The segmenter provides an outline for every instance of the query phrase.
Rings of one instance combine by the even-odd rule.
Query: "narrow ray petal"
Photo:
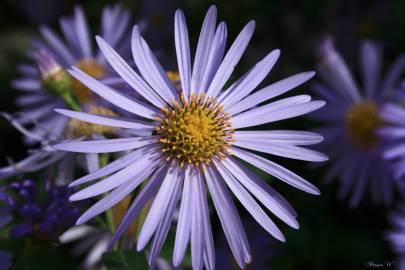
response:
[[[203,75],[199,92],[205,92],[208,90],[208,86],[211,84],[212,80],[218,69],[223,57],[225,51],[227,36],[227,30],[225,22],[221,22],[218,26],[211,46],[207,61],[205,70]]]
[[[160,112],[146,104],[135,100],[118,93],[118,92],[104,84],[94,79],[85,73],[76,68],[72,68],[74,69],[69,71],[70,74],[81,82],[94,92],[100,96],[104,98],[109,102],[127,111],[137,115],[142,116],[146,118],[153,119],[160,114]]]
[[[164,213],[161,208],[162,204],[163,205],[167,206],[171,195],[175,189],[177,177],[179,172],[178,168],[171,168],[168,172],[154,200],[148,213],[138,237],[137,248],[138,251],[142,250],[146,245],[156,230],[163,217]]]
[[[211,96],[217,96],[219,92],[220,92],[232,73],[235,67],[239,61],[247,46],[253,34],[255,26],[255,22],[251,21],[245,26],[232,45],[225,57],[211,83],[208,90],[207,89],[207,94]]]
[[[204,72],[207,67],[207,62],[210,49],[212,45],[212,41],[214,37],[215,31],[217,11],[215,6],[211,6],[208,11],[204,19],[199,38],[193,66],[191,84],[191,93],[195,92],[197,93],[205,91],[201,89],[201,82],[203,78]]]
[[[323,141],[323,136],[319,134],[311,132],[306,131],[284,130],[268,130],[264,131],[236,131],[233,136],[233,140],[244,141],[248,141],[261,140],[266,142],[275,143],[297,145],[310,145],[319,143]]]
[[[189,39],[187,27],[184,15],[181,10],[177,10],[175,14],[175,45],[177,58],[178,68],[181,80],[181,86],[186,98],[187,98],[190,93],[191,79],[191,67],[190,52]]]
[[[75,58],[66,46],[60,39],[51,29],[46,26],[41,26],[40,29],[41,34],[47,42],[53,49],[58,55],[60,57],[64,60],[66,65],[71,65],[75,63]]]
[[[232,115],[242,112],[270,99],[278,96],[291,90],[307,81],[313,77],[316,73],[311,71],[297,74],[276,82],[260,90],[240,101],[231,106],[227,111]]]
[[[261,152],[275,155],[283,157],[301,160],[308,161],[318,162],[322,162],[328,160],[327,155],[314,150],[304,148],[297,146],[283,144],[264,142],[259,142],[256,140],[248,140],[244,141],[235,141],[232,145],[253,150]]]
[[[250,163],[260,169],[268,173],[285,182],[290,185],[309,193],[316,195],[320,195],[320,190],[312,184],[295,174],[281,166],[275,163],[249,152],[239,149],[233,147],[229,150],[232,154]]]
[[[114,117],[102,115],[92,114],[74,111],[63,109],[56,109],[55,111],[59,113],[67,116],[73,118],[83,121],[95,124],[115,127],[119,128],[151,130],[154,129],[156,124],[148,122],[137,120],[126,118]]]
[[[163,166],[156,171],[146,185],[142,189],[136,197],[128,209],[116,231],[114,233],[112,237],[108,246],[108,250],[111,250],[113,246],[130,226],[149,200],[152,199],[155,194],[158,190],[167,172],[167,166]]]
[[[204,242],[204,229],[202,212],[203,204],[202,191],[203,179],[197,171],[197,175],[194,176],[191,182],[191,186],[193,197],[192,203],[191,222],[191,245],[192,265],[193,269],[201,270],[203,266]]]
[[[262,110],[260,109],[254,113],[251,114],[233,118],[232,119],[232,124],[234,128],[241,128],[260,125],[267,123],[278,121],[295,117],[306,114],[313,111],[317,110],[325,105],[325,101],[313,101],[305,103],[292,106],[288,106],[278,110],[273,111],[272,109],[266,108]],[[262,115],[264,117],[258,117]]]
[[[154,160],[152,154],[145,154],[145,157],[130,165],[118,172],[108,177],[77,192],[70,197],[70,200],[74,201],[81,200],[92,197],[96,196],[103,193],[111,190],[120,185],[124,183],[130,179],[136,176],[139,178],[146,177],[144,173],[157,165],[158,161]]]
[[[189,217],[191,210],[191,202],[192,198],[191,181],[193,181],[190,168],[185,169],[185,175],[184,182],[183,191],[177,226],[173,254],[173,266],[178,267],[182,261],[186,251],[189,239],[190,239],[191,221]]]
[[[236,83],[224,92],[224,94],[219,98],[224,105],[226,110],[244,98],[248,95],[259,85],[272,69],[278,59],[280,54],[280,50],[274,50],[267,55],[250,70],[243,78],[240,82]],[[224,96],[223,100],[220,98]]]
[[[90,36],[87,22],[85,16],[85,15],[81,7],[77,6],[76,8],[75,6],[75,29],[77,34],[78,42],[79,45],[83,56],[83,58],[90,58],[93,56],[92,51],[92,49],[90,41]]]
[[[139,28],[136,24],[133,29],[132,36],[132,42],[131,44],[133,56],[136,64],[139,70],[142,75],[156,92],[168,103],[176,99],[176,91],[174,85],[170,81],[162,68],[147,45],[142,39],[140,35]]]
[[[285,199],[262,180],[246,168],[238,161],[231,157],[222,163],[234,176],[247,189],[273,213],[287,224],[296,229],[300,228],[296,219],[296,212],[291,210],[292,208]]]
[[[205,172],[206,179],[215,208],[219,218],[226,237],[228,242],[236,261],[241,268],[245,267],[246,260],[244,252],[244,247],[249,253],[249,245],[246,238],[245,233],[242,227],[239,215],[236,212],[236,215],[232,215],[231,207],[235,208],[229,193],[226,189],[222,179],[219,175],[209,167]],[[244,243],[243,240],[246,240]]]
[[[180,193],[184,175],[179,175],[179,178],[175,179],[175,186],[173,191],[171,195],[163,218],[160,223],[154,236],[149,255],[149,265],[154,265],[163,245],[168,233],[171,223],[173,219],[174,212],[176,209],[177,202],[179,198]]]
[[[157,107],[160,108],[164,107],[166,104],[158,95],[154,90],[149,87],[144,81],[125,61],[117,52],[100,37],[97,36],[96,39],[101,51],[109,63],[120,76],[136,91],[147,100]]]
[[[220,162],[216,162],[216,167],[219,172],[230,189],[232,191],[242,204],[258,223],[269,233],[277,239],[285,243],[285,238],[283,234],[277,227],[274,223],[267,215],[250,194],[239,184],[233,176]]]
[[[69,142],[61,143],[54,145],[55,148],[60,150],[67,151],[83,153],[106,153],[124,151],[143,147],[150,144],[157,142],[158,138],[149,137],[151,138],[134,137],[136,138],[109,139],[104,140],[82,141],[73,141]]]

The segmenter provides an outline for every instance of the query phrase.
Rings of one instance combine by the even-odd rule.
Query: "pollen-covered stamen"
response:
[[[348,111],[345,116],[345,127],[348,134],[352,141],[356,144],[363,148],[369,149],[375,146],[378,142],[378,137],[375,132],[378,128],[384,125],[384,121],[382,119],[379,114],[377,105],[375,102],[366,100],[356,104],[351,107]]]
[[[89,58],[91,59],[83,59],[76,63],[75,66],[92,77],[98,79],[102,78],[106,73],[104,65],[99,64],[96,60]],[[73,93],[80,102],[80,103],[85,104],[89,102],[94,94],[88,88],[79,81],[73,78],[71,84]]]
[[[161,136],[160,142],[163,144],[162,151],[166,156],[168,161],[174,159],[178,161],[180,166],[193,165],[197,167],[208,164],[214,159],[224,159],[228,153],[228,149],[232,142],[233,129],[231,127],[229,115],[223,112],[223,106],[219,103],[215,97],[208,97],[204,94],[199,94],[190,96],[189,101],[185,101],[184,96],[181,96],[180,102],[174,101],[171,106],[168,106],[162,109],[164,117],[156,119],[162,123],[156,127],[157,134]]]
[[[68,123],[67,131],[67,136],[75,138],[84,137],[89,137],[94,134],[99,134],[108,135],[115,134],[116,128],[110,126],[106,126],[102,125],[89,123],[79,120],[75,119],[71,119]],[[118,116],[116,113],[106,108],[94,106],[88,113],[114,117]]]

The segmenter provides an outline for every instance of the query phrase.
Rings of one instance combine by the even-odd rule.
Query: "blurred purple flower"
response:
[[[93,76],[106,82],[113,83],[115,76],[111,77],[111,69],[105,62],[104,58],[99,50],[94,51],[92,47],[92,36],[89,32],[88,25],[83,10],[78,5],[73,16],[60,19],[60,23],[64,37],[66,41],[63,40],[47,26],[41,26],[40,29],[43,39],[34,43],[34,50],[28,53],[35,63],[20,65],[20,71],[24,78],[13,81],[13,87],[26,93],[17,99],[17,104],[22,107],[22,111],[18,113],[19,117],[18,122],[22,124],[31,123],[37,123],[41,125],[35,131],[41,134],[43,131],[56,133],[56,137],[64,131],[63,127],[55,130],[55,124],[66,121],[61,120],[61,116],[53,113],[53,109],[62,106],[63,102],[61,98],[50,95],[49,90],[44,89],[45,85],[41,82],[48,79],[47,73],[58,75],[53,67],[58,64],[61,69],[68,68],[75,65]],[[129,40],[125,41],[130,18],[129,12],[125,11],[118,5],[112,7],[108,6],[104,8],[101,21],[100,35],[111,43],[120,53],[128,54],[129,46]],[[89,101],[89,91],[78,83],[73,83],[71,91],[80,102],[82,107],[85,107]],[[37,63],[39,63],[39,71],[37,68]]]
[[[334,163],[325,177],[325,182],[330,183],[336,176],[340,182],[339,197],[344,198],[351,192],[349,204],[354,207],[360,203],[364,196],[365,190],[369,187],[374,203],[391,203],[395,181],[391,173],[389,163],[383,159],[382,152],[386,145],[383,139],[378,136],[376,131],[385,125],[380,110],[383,105],[393,97],[401,75],[405,66],[405,57],[401,56],[390,68],[385,78],[380,81],[380,74],[382,66],[382,54],[380,46],[376,43],[369,41],[363,41],[360,50],[360,71],[363,78],[363,89],[358,87],[349,69],[339,53],[335,50],[332,40],[328,39],[321,44],[319,52],[320,60],[318,70],[323,82],[318,82],[313,85],[313,89],[319,96],[327,101],[327,105],[318,113],[312,116],[316,119],[325,122],[326,126],[318,130],[326,139],[319,147],[330,155]]]
[[[191,64],[188,33],[183,12],[178,10],[175,16],[175,42],[181,86],[180,95],[149,47],[140,35],[138,26],[133,27],[132,48],[135,62],[141,75],[131,68],[103,38],[97,38],[100,48],[107,60],[121,77],[147,101],[143,102],[125,96],[78,69],[70,70],[71,74],[94,92],[120,108],[145,119],[116,118],[66,110],[57,110],[62,114],[87,122],[128,129],[149,131],[149,136],[102,140],[69,142],[56,145],[61,150],[85,153],[104,153],[128,151],[126,155],[95,172],[75,181],[70,185],[75,186],[106,177],[72,195],[70,199],[74,201],[92,197],[111,191],[78,219],[77,224],[82,224],[118,203],[145,181],[145,185],[134,200],[113,237],[110,247],[120,238],[149,201],[153,200],[138,238],[137,249],[142,250],[153,236],[148,262],[154,265],[168,232],[178,200],[182,196],[174,248],[173,263],[177,267],[181,262],[190,239],[193,269],[201,269],[204,264],[207,269],[215,268],[215,254],[206,195],[206,182],[232,251],[239,266],[244,268],[252,257],[243,226],[228,189],[232,191],[247,210],[266,231],[281,241],[286,241],[283,234],[256,201],[254,196],[268,209],[292,228],[299,228],[295,212],[286,200],[232,155],[241,159],[287,183],[311,194],[320,195],[319,190],[315,186],[282,166],[242,148],[253,150],[294,159],[319,162],[328,159],[324,154],[302,147],[322,142],[322,136],[307,131],[286,131],[282,130],[242,131],[238,129],[257,126],[302,115],[318,109],[324,105],[324,101],[312,101],[310,96],[302,95],[281,99],[262,106],[256,106],[286,92],[310,79],[315,72],[300,73],[272,84],[250,95],[268,74],[278,59],[279,50],[272,51],[253,67],[247,73],[225,90],[225,86],[248,44],[254,31],[255,24],[252,20],[243,29],[224,57],[227,32],[224,21],[216,26],[216,8],[211,6],[205,18],[196,51],[193,69]]]
[[[59,235],[74,225],[74,222],[80,214],[79,208],[69,201],[71,190],[66,186],[56,186],[47,181],[45,184],[45,197],[44,202],[41,202],[40,193],[40,185],[30,180],[26,180],[19,182],[13,182],[9,187],[10,191],[14,193],[13,210],[22,220],[22,222],[12,227],[9,234],[14,237],[31,236],[44,240],[56,240]]]
[[[99,126],[82,125],[75,121],[69,121],[64,117],[53,112],[54,108],[69,108],[111,116],[116,114],[105,103],[79,82],[70,77],[64,69],[75,66],[110,85],[122,84],[122,80],[116,78],[100,51],[92,49],[93,38],[89,31],[84,12],[80,7],[76,7],[74,15],[61,19],[60,23],[65,40],[65,42],[47,26],[39,27],[44,40],[35,42],[33,51],[29,52],[29,56],[34,59],[35,63],[21,65],[19,69],[23,77],[14,81],[12,86],[25,93],[17,98],[17,104],[22,110],[15,115],[3,114],[25,137],[26,141],[30,144],[40,144],[39,148],[31,151],[27,158],[0,169],[0,179],[17,174],[40,170],[58,162],[58,175],[54,177],[65,183],[72,180],[73,167],[77,157],[71,154],[55,150],[51,145],[56,141],[80,137],[99,137],[112,130]],[[123,9],[119,5],[107,6],[103,9],[100,31],[100,35],[113,45],[120,53],[129,56],[130,48],[130,42],[126,35],[130,18],[129,12]],[[90,172],[98,168],[98,155],[85,155],[85,168]]]
[[[381,111],[381,115],[385,122],[386,126],[378,131],[380,135],[390,141],[390,144],[384,152],[383,154],[385,158],[392,161],[392,167],[393,173],[396,179],[400,180],[404,180],[405,170],[405,117],[405,109],[400,104],[401,100],[397,100],[397,103],[389,103],[384,106]],[[399,181],[399,185],[404,189],[404,185],[403,181]]]

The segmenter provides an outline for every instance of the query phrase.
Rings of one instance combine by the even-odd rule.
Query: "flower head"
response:
[[[323,81],[314,84],[313,90],[329,103],[317,114],[312,117],[325,122],[325,126],[318,131],[327,139],[319,146],[325,151],[329,152],[334,163],[326,177],[327,183],[337,177],[341,184],[338,195],[342,198],[350,195],[350,206],[356,206],[360,203],[367,188],[371,189],[372,199],[376,202],[389,203],[392,199],[394,183],[390,168],[390,164],[383,158],[382,154],[387,145],[386,140],[378,135],[378,130],[386,126],[386,122],[380,109],[393,98],[400,77],[405,65],[405,58],[401,57],[390,68],[384,80],[379,80],[382,63],[382,54],[378,44],[370,41],[363,41],[360,50],[360,65],[363,82],[361,89],[357,84],[342,57],[335,49],[331,39],[327,39],[321,44],[320,53],[319,73]]]
[[[268,100],[284,93],[310,79],[315,73],[305,72],[274,83],[251,94],[269,73],[279,56],[279,50],[272,51],[245,74],[226,89],[225,85],[251,39],[255,25],[253,21],[246,25],[225,54],[227,31],[225,23],[216,24],[216,8],[211,6],[204,20],[192,69],[188,33],[183,12],[178,10],[175,16],[175,42],[180,79],[179,88],[168,76],[135,26],[132,37],[132,50],[135,62],[140,74],[130,67],[106,41],[98,36],[97,41],[106,59],[115,70],[144,100],[129,98],[78,69],[71,70],[70,74],[98,95],[115,105],[143,119],[109,117],[65,110],[57,110],[62,114],[87,122],[137,131],[143,130],[146,135],[126,138],[61,143],[54,147],[62,150],[86,153],[93,153],[127,151],[125,155],[97,171],[74,181],[72,186],[107,177],[72,195],[70,200],[80,200],[112,191],[85,212],[76,223],[81,224],[115,205],[144,182],[143,186],[127,211],[111,242],[110,248],[128,228],[148,202],[152,201],[138,238],[137,249],[142,250],[153,237],[149,258],[150,264],[154,263],[161,249],[171,224],[174,212],[181,196],[179,216],[174,247],[173,264],[178,267],[182,260],[190,240],[193,269],[201,269],[204,264],[207,269],[213,269],[215,265],[214,246],[208,210],[207,186],[229,244],[239,266],[244,267],[251,259],[250,249],[242,223],[229,193],[229,189],[262,227],[277,239],[285,241],[284,236],[258,203],[257,199],[278,217],[293,228],[298,228],[295,212],[285,199],[251,171],[236,158],[241,159],[289,184],[312,194],[319,194],[319,190],[310,183],[285,168],[246,149],[302,160],[323,161],[328,158],[323,154],[301,146],[322,142],[322,136],[311,132],[278,130],[240,130],[302,115],[324,106],[324,101],[313,101],[307,94],[282,99],[263,105]]]

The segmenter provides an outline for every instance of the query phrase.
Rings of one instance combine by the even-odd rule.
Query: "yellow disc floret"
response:
[[[75,119],[71,119],[68,123],[68,127],[67,132],[69,137],[79,138],[80,137],[89,137],[94,134],[98,134],[109,135],[113,134],[117,129],[113,127],[90,123]],[[88,113],[115,117],[118,115],[116,113],[106,108],[94,106]]]
[[[370,149],[378,143],[378,137],[375,133],[376,129],[384,125],[384,123],[382,119],[379,114],[377,105],[375,102],[366,100],[356,104],[351,107],[348,111],[345,116],[345,127],[348,134],[352,141],[356,144],[363,148]]]
[[[78,62],[74,65],[78,68],[92,77],[98,79],[102,78],[106,72],[104,66],[100,64],[94,59],[83,59]],[[80,103],[85,104],[89,102],[94,94],[88,88],[79,81],[73,78],[71,84],[73,92],[75,96],[80,102]]]
[[[169,80],[171,80],[173,82],[178,82],[180,81],[180,77],[179,72],[175,71],[167,71],[166,74],[168,76]]]
[[[166,156],[168,160],[176,159],[180,166],[193,165],[197,167],[208,164],[215,158],[220,159],[225,158],[228,153],[227,151],[232,142],[233,129],[231,129],[230,119],[229,115],[223,112],[223,106],[213,97],[208,97],[203,93],[198,95],[192,95],[186,102],[182,95],[180,102],[173,102],[172,106],[168,106],[162,109],[163,117],[157,119],[162,122],[156,129],[157,134],[161,136],[162,151]]]
[[[182,92],[181,85],[180,76],[178,71],[167,71],[166,74],[169,79],[173,83],[178,94],[180,94]]]

